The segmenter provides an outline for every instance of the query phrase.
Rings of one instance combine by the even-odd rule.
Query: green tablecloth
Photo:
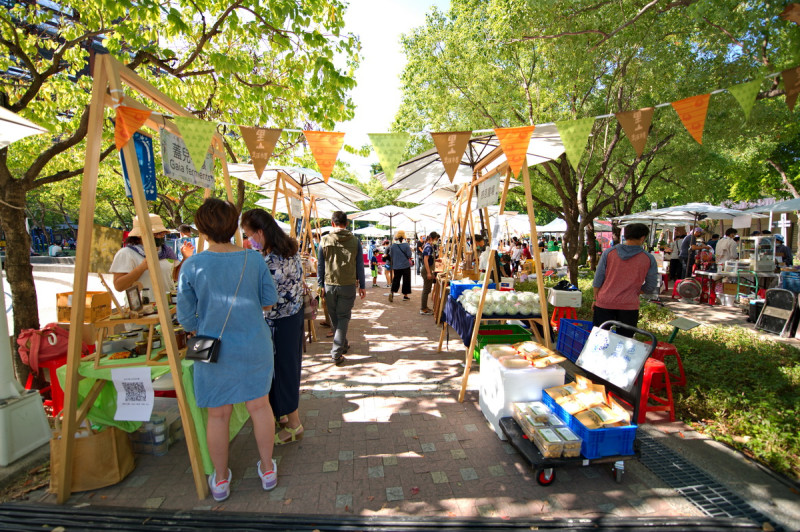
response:
[[[108,380],[86,417],[95,424],[117,427],[127,432],[134,432],[141,426],[142,422],[114,420],[117,396],[116,389],[111,381],[111,368],[105,368],[101,365],[95,370],[93,361],[82,362],[79,366],[78,373],[83,377],[78,384],[78,405],[87,396],[97,379]],[[208,451],[206,436],[207,420],[207,409],[198,407],[195,398],[193,382],[193,361],[182,360],[182,378],[187,400],[196,429],[199,447],[205,473],[210,474],[214,471]],[[230,425],[230,439],[234,438],[244,425],[249,417],[244,403],[234,405]],[[169,366],[150,366],[151,376],[154,379],[170,372]],[[65,389],[66,373],[66,365],[57,369],[57,377]],[[142,367],[146,365],[146,356],[129,359],[125,362],[141,362]]]

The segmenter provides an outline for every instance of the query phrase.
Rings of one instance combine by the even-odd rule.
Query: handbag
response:
[[[307,285],[304,285],[303,299],[304,311],[304,320],[312,320],[316,319],[317,314],[318,304],[317,300],[311,293]]]
[[[195,335],[187,340],[187,350],[184,358],[198,362],[211,363],[216,363],[218,359],[221,343],[221,338],[233,308],[243,277],[247,261],[247,252],[245,252],[245,258],[242,271],[228,314],[218,337],[214,337],[202,335]]]

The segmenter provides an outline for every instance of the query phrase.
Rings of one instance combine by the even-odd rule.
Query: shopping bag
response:
[[[102,488],[121,482],[135,467],[132,445],[127,433],[115,427],[108,427],[100,431],[94,431],[87,427],[83,427],[74,441],[72,463],[72,475],[70,492],[79,492]],[[49,491],[55,493],[59,490],[59,479],[63,466],[60,453],[62,444],[60,424],[57,417],[56,431],[50,441],[51,465],[51,478]]]
[[[318,302],[306,285],[303,295],[304,313],[304,320],[312,320],[316,319]]]

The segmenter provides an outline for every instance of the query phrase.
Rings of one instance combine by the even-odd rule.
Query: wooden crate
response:
[[[92,323],[103,319],[111,315],[112,310],[110,293],[104,291],[86,292],[85,312],[84,323]],[[72,292],[57,293],[57,314],[59,322],[69,322],[72,305]]]

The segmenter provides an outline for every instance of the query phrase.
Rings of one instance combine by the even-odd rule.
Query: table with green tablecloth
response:
[[[104,368],[102,360],[98,368],[94,368],[94,360],[80,362],[78,373],[83,377],[78,384],[78,405],[88,395],[95,382],[99,379],[107,381],[86,417],[93,423],[99,425],[114,426],[127,432],[135,432],[143,422],[113,420],[116,409],[117,392],[111,378],[111,368]],[[207,409],[198,407],[195,399],[193,380],[193,361],[182,360],[182,379],[187,401],[196,430],[199,448],[205,473],[210,474],[214,471],[208,451],[206,436],[207,418]],[[230,423],[230,439],[234,438],[245,424],[249,416],[244,403],[234,405]],[[169,373],[170,369],[168,365],[150,365],[151,378],[155,379]],[[66,372],[66,365],[57,369],[57,376],[65,390]],[[129,359],[125,362],[141,362],[142,367],[147,367],[145,355]]]

